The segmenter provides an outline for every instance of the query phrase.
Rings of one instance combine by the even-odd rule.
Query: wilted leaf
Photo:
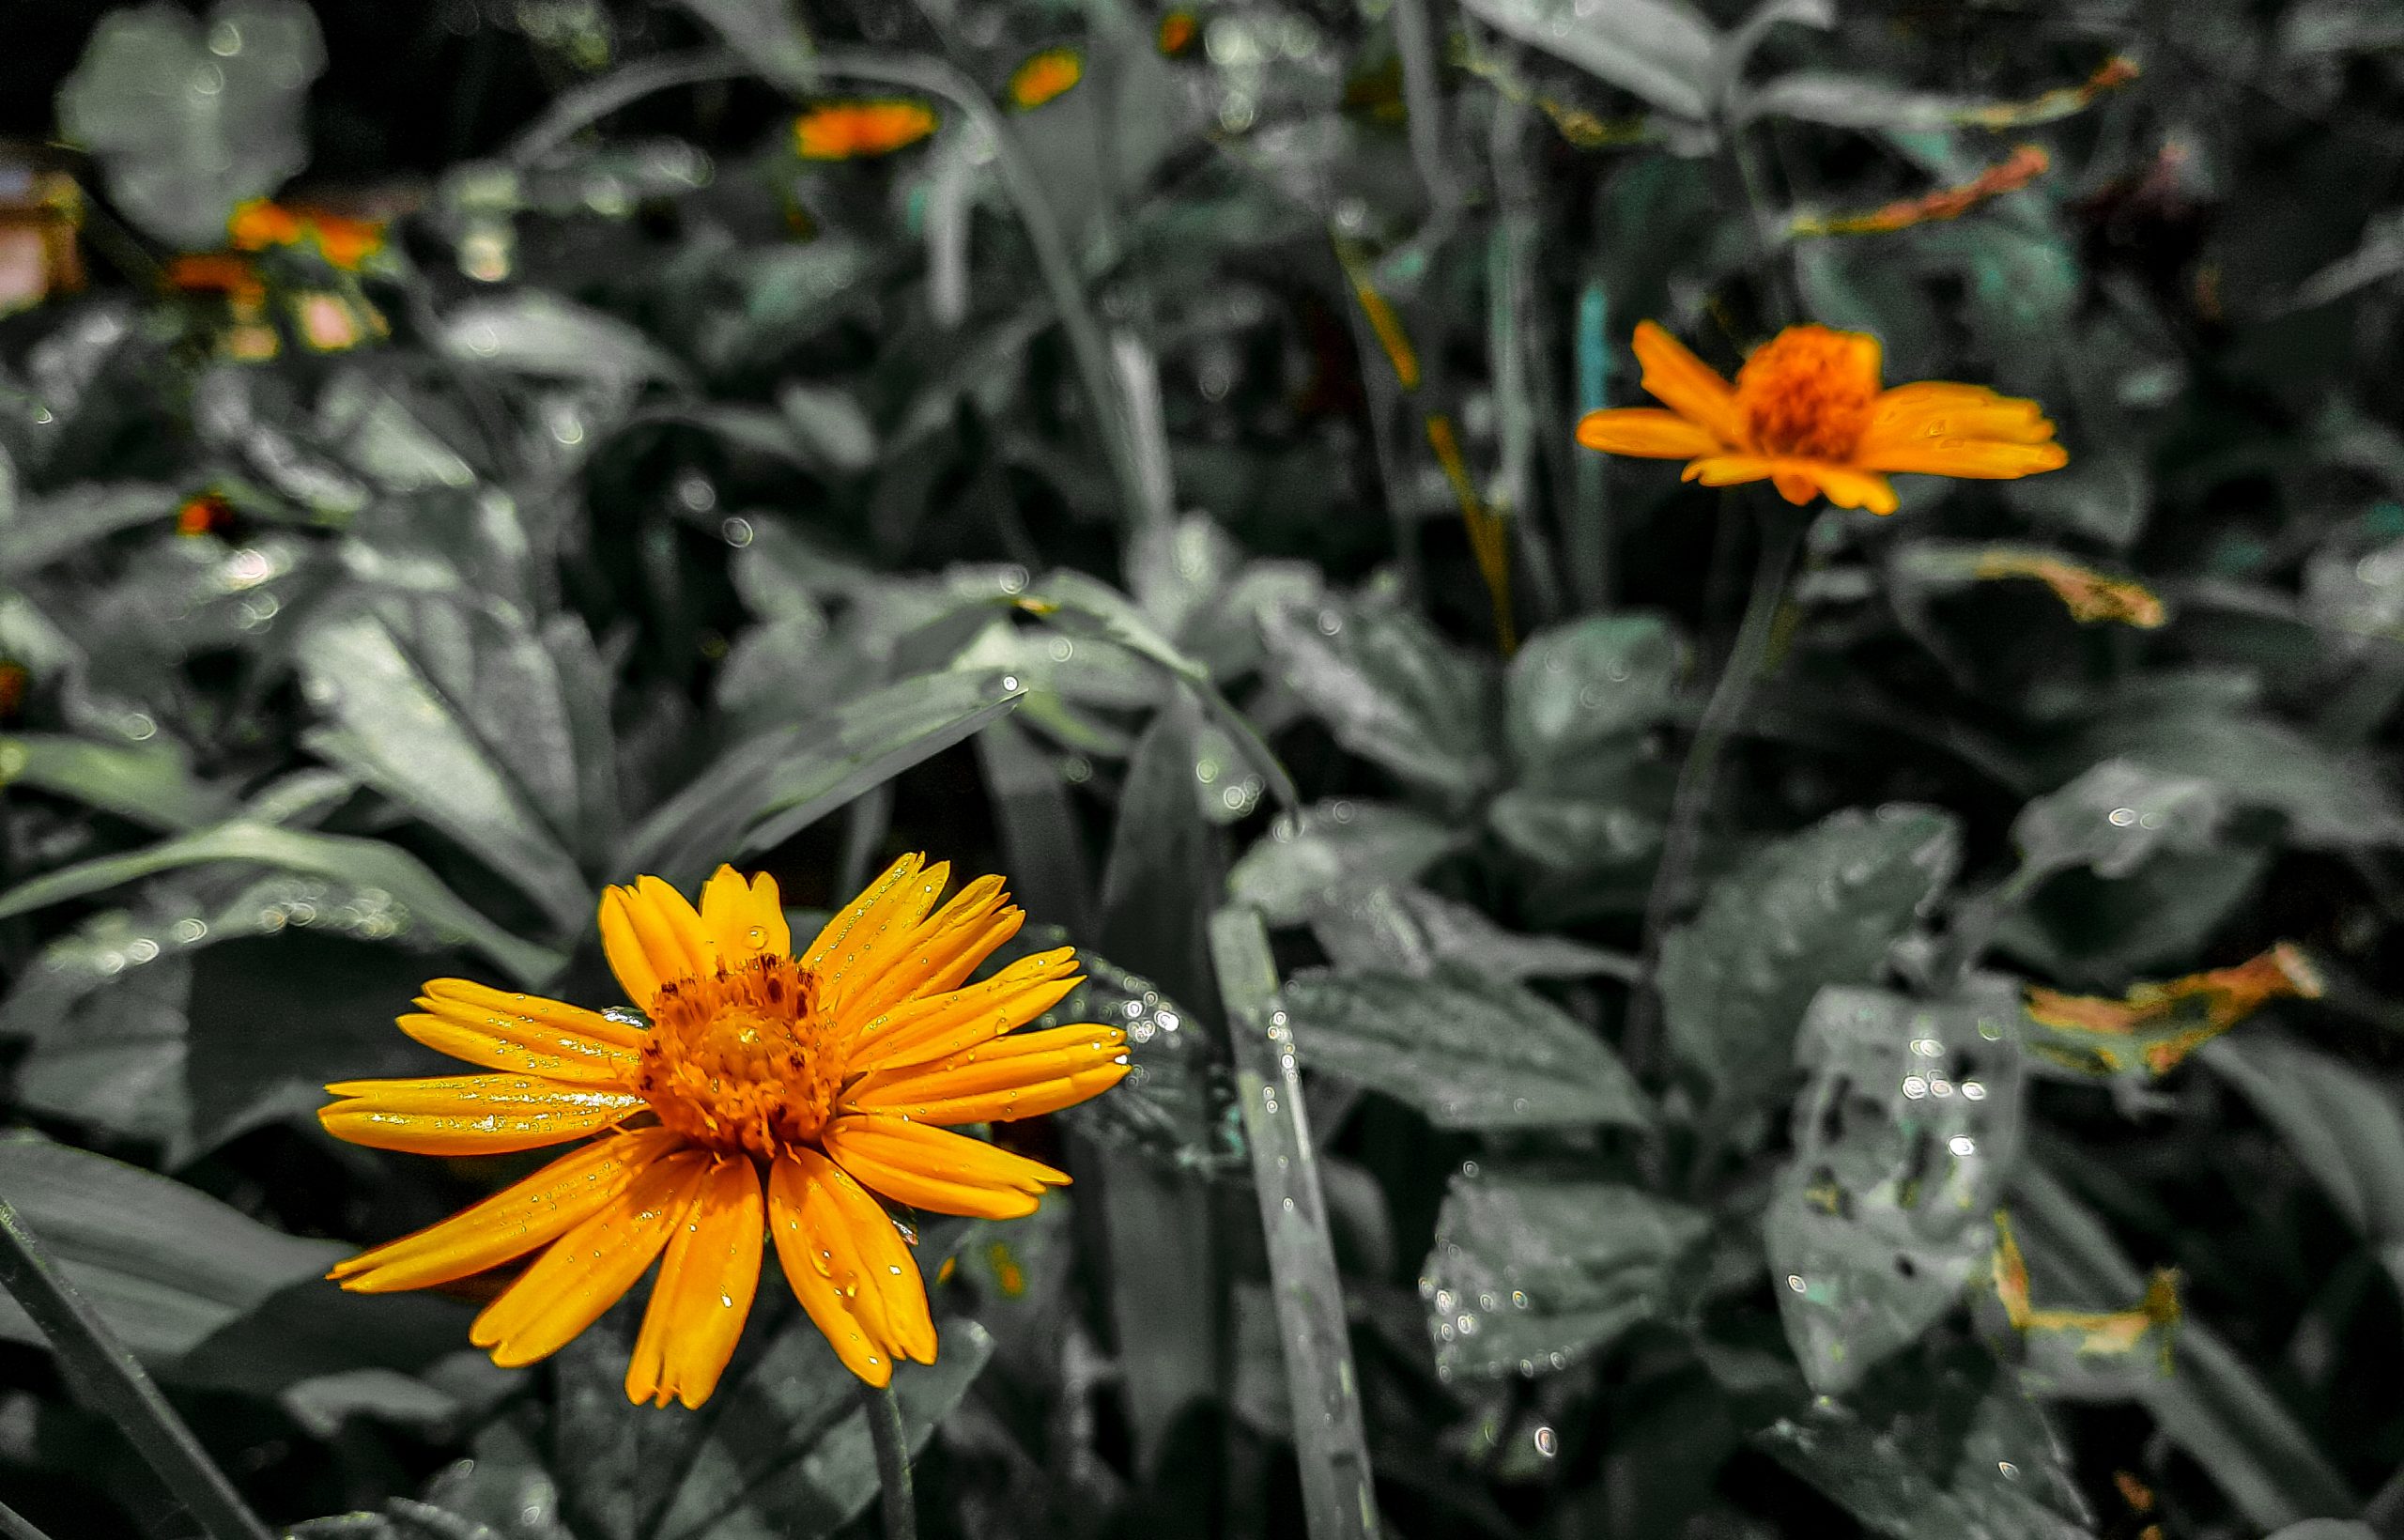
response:
[[[1629,1187],[1525,1175],[1456,1176],[1445,1198],[1420,1286],[1440,1373],[1489,1376],[1558,1370],[1641,1321],[1677,1314],[1672,1267],[1711,1227],[1704,1212]]]
[[[191,1188],[149,1172],[24,1133],[0,1139],[0,1192],[77,1288],[135,1353],[155,1363],[177,1358],[288,1284],[317,1277],[345,1251],[339,1244],[284,1235]],[[0,1335],[37,1345],[44,1339],[15,1302],[0,1294]]]
[[[1440,1128],[1480,1129],[1648,1123],[1653,1114],[1631,1076],[1594,1031],[1527,989],[1495,979],[1461,963],[1439,963],[1430,974],[1307,972],[1289,979],[1281,994],[1303,1065],[1359,1082],[1415,1107]]]
[[[2245,962],[2163,982],[2139,982],[2119,998],[2073,995],[2033,985],[2026,988],[2026,1046],[2032,1055],[2079,1074],[2143,1079],[2169,1072],[2196,1049],[2237,1024],[2273,997],[2317,997],[2324,987],[2306,955],[2291,943],[2282,943]]]
[[[162,3],[109,13],[95,31],[80,64],[57,96],[61,128],[101,161],[115,202],[154,237],[183,250],[222,246],[236,205],[272,192],[309,159],[302,130],[306,90],[325,66],[323,47],[314,13],[293,0],[226,0],[209,12],[205,27],[178,7]]]
[[[1765,1245],[1789,1340],[1813,1391],[1842,1394],[1888,1357],[1906,1347],[1960,1299],[1993,1250],[1992,1215],[2021,1142],[2023,1072],[2016,1038],[2017,1002],[2000,989],[1953,999],[1916,1001],[1880,991],[1842,987],[1824,990],[1813,1001],[1797,1052],[1813,1079],[1793,1112],[1796,1153],[1782,1175],[1764,1222]]]
[[[1804,1009],[1824,985],[1869,983],[1882,968],[1888,948],[1951,878],[1958,859],[1959,832],[1952,818],[1935,809],[1897,804],[1870,813],[1848,809],[1762,851],[1712,886],[1696,918],[1664,937],[1658,983],[1671,1039],[1683,1059],[1707,1078],[1722,1100],[1749,1100],[1765,1095],[1780,1085]]]

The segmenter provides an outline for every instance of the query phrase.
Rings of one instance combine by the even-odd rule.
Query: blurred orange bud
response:
[[[1040,52],[1021,64],[1011,74],[1007,91],[1013,105],[1022,110],[1033,109],[1053,100],[1079,84],[1085,68],[1081,56],[1074,49],[1059,48]]]
[[[928,137],[937,127],[937,116],[922,102],[905,100],[867,100],[821,103],[807,110],[794,121],[796,152],[806,160],[831,161],[880,156],[902,148]]]

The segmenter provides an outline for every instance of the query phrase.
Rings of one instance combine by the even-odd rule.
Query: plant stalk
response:
[[[131,1353],[64,1274],[5,1196],[0,1196],[0,1284],[48,1338],[58,1358],[160,1477],[210,1540],[271,1540],[270,1533],[215,1465]]]
[[[906,1435],[897,1396],[890,1383],[878,1387],[860,1382],[861,1407],[871,1436],[882,1495],[883,1531],[886,1540],[917,1540],[917,1514]]]
[[[1647,1061],[1659,1009],[1657,974],[1662,931],[1690,882],[1701,843],[1701,821],[1710,803],[1719,760],[1744,711],[1768,654],[1792,570],[1812,519],[1805,513],[1776,502],[1764,511],[1762,541],[1751,588],[1733,650],[1707,702],[1675,785],[1669,825],[1645,909],[1642,932],[1643,974],[1648,985],[1634,992],[1622,1045],[1622,1055],[1634,1069]]]

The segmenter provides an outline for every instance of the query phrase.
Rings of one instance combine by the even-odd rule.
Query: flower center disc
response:
[[[731,1153],[740,1149],[765,1158],[817,1137],[841,1083],[846,1053],[829,1039],[815,1010],[815,979],[789,957],[763,954],[711,978],[687,978],[664,985],[651,1004],[653,1029],[644,1043],[637,1087],[666,1126],[701,1145]]]
[[[1740,369],[1736,381],[1736,398],[1759,453],[1844,462],[1851,457],[1870,422],[1880,387],[1875,352],[1862,339],[1819,326],[1796,326],[1784,331],[1754,351]]]

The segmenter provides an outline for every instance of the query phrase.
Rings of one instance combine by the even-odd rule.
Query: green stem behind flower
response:
[[[1648,981],[1655,978],[1662,931],[1689,885],[1701,842],[1701,822],[1710,801],[1720,756],[1742,714],[1769,653],[1775,624],[1795,562],[1811,522],[1810,514],[1780,502],[1769,503],[1762,516],[1762,539],[1751,590],[1732,653],[1705,707],[1676,783],[1668,828],[1645,910],[1642,935],[1643,972]],[[1657,985],[1649,983],[1632,995],[1621,1053],[1632,1067],[1641,1067],[1648,1055],[1659,1009]]]
[[[270,1540],[270,1532],[220,1471],[124,1344],[68,1280],[5,1196],[0,1196],[0,1284],[44,1333],[63,1365],[132,1444],[210,1540]]]
[[[917,1531],[915,1496],[905,1431],[898,1397],[890,1383],[879,1388],[861,1381],[860,1392],[863,1413],[871,1436],[883,1498],[883,1528],[886,1540],[916,1540]]]

